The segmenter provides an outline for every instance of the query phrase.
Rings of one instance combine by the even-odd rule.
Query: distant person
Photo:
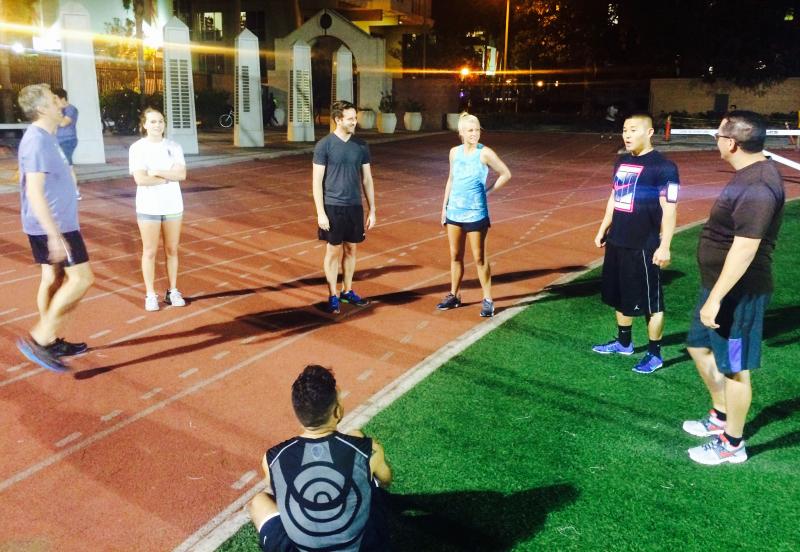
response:
[[[275,116],[275,112],[277,105],[277,103],[272,93],[273,92],[269,92],[265,104],[265,119],[268,126],[278,126],[278,122]]]
[[[669,265],[671,258],[670,247],[675,228],[679,181],[678,170],[675,164],[653,149],[651,139],[654,132],[651,115],[644,113],[637,113],[625,118],[622,136],[626,153],[618,158],[614,167],[613,187],[607,203],[604,216],[594,240],[598,248],[605,247],[601,289],[603,302],[615,309],[618,333],[616,338],[604,344],[595,345],[592,349],[595,353],[633,355],[632,329],[633,317],[644,316],[647,322],[649,342],[647,352],[633,368],[636,373],[652,373],[663,366],[661,347],[664,324],[664,306],[661,270]]]
[[[142,250],[141,268],[146,291],[145,311],[156,311],[160,308],[158,296],[154,287],[156,257],[162,237],[166,258],[166,267],[169,285],[164,302],[176,307],[182,307],[187,304],[177,286],[179,262],[178,252],[184,206],[179,182],[186,179],[186,165],[181,145],[164,137],[165,123],[163,115],[157,109],[149,107],[140,115],[140,133],[145,136],[130,146],[129,154],[129,170],[137,184],[136,201],[136,213],[142,241]]]
[[[688,350],[710,395],[712,408],[706,418],[684,422],[683,429],[693,435],[712,438],[705,444],[688,450],[691,460],[703,464],[740,463],[748,460],[743,438],[745,422],[752,400],[751,371],[760,367],[764,315],[774,288],[772,273],[772,258],[783,216],[785,193],[782,178],[776,165],[762,154],[766,135],[766,121],[758,114],[747,111],[732,111],[722,120],[715,137],[721,157],[736,171],[711,208],[710,216],[700,235],[697,257],[701,276],[701,289],[694,316],[687,338]]]
[[[618,136],[618,123],[617,119],[619,112],[619,110],[616,105],[612,104],[606,109],[604,120],[604,132],[601,136],[601,139],[606,138],[613,139]]]
[[[23,87],[18,96],[18,104],[31,123],[23,135],[18,152],[20,183],[22,228],[29,240],[35,262],[41,266],[41,279],[37,293],[38,321],[30,331],[30,335],[19,339],[16,345],[26,358],[50,371],[62,372],[68,369],[60,358],[82,353],[88,349],[86,343],[72,343],[57,337],[64,324],[66,316],[73,311],[94,281],[87,251],[79,227],[77,198],[70,166],[54,134],[63,119],[61,102],[45,83]]]
[[[488,193],[502,188],[511,178],[510,170],[493,150],[480,143],[480,121],[473,115],[463,113],[458,122],[458,129],[462,144],[451,148],[449,154],[449,174],[445,189],[441,215],[441,224],[446,227],[449,242],[451,283],[450,291],[437,306],[440,311],[461,307],[460,287],[463,279],[465,246],[468,239],[476,266],[483,295],[480,317],[492,317],[495,311],[491,288],[491,271],[486,244],[490,221],[487,200]],[[492,184],[487,184],[489,166],[499,175]]]
[[[728,111],[730,112],[735,111],[738,109],[736,104],[731,104]]]
[[[354,291],[352,285],[356,264],[357,244],[365,240],[365,231],[374,227],[376,223],[375,197],[369,148],[366,142],[354,136],[356,121],[356,109],[353,103],[338,100],[331,105],[331,117],[335,124],[335,130],[319,141],[314,148],[312,171],[312,188],[317,217],[319,239],[327,242],[324,264],[324,271],[328,289],[328,312],[335,314],[340,313],[340,301],[359,306],[365,306],[370,303]],[[362,204],[362,190],[366,198],[368,209],[365,228],[364,210]],[[342,271],[342,292],[337,293],[339,267]]]
[[[308,365],[292,384],[292,403],[294,411],[303,428],[302,434],[270,448],[262,458],[262,468],[265,475],[266,491],[256,495],[249,505],[249,515],[258,532],[261,549],[265,552],[323,551],[362,552],[384,552],[390,549],[381,487],[388,487],[393,477],[381,444],[358,431],[340,433],[337,428],[344,415],[334,376],[328,369],[317,365]]]
[[[66,91],[61,88],[52,89],[58,98],[63,114],[62,119],[58,126],[56,134],[59,144],[68,161],[73,178],[76,194],[79,200],[82,199],[79,189],[76,175],[73,164],[73,155],[78,143],[76,125],[78,118],[78,109],[68,102],[68,96]]]

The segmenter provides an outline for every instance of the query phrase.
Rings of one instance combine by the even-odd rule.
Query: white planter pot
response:
[[[378,131],[381,133],[394,133],[396,126],[397,122],[397,118],[396,114],[392,113],[380,113],[378,119]]]
[[[370,110],[357,111],[357,118],[358,126],[362,129],[366,130],[374,128],[375,124],[375,111]]]
[[[422,114],[419,112],[406,112],[403,117],[404,126],[406,130],[413,131],[420,131],[422,124]]]
[[[446,116],[447,127],[449,130],[456,131],[458,130],[458,122],[460,118],[461,113],[447,113]]]
[[[283,108],[277,107],[274,111],[274,118],[277,122],[277,126],[283,126],[286,122],[286,112]]]

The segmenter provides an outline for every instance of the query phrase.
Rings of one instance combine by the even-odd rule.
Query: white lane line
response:
[[[209,251],[215,248],[217,246],[210,246],[208,247],[203,249],[202,251]]]
[[[423,330],[425,328],[429,325],[429,321],[425,320],[426,321],[421,321],[417,326],[416,328],[419,330]]]
[[[133,324],[138,322],[146,318],[146,316],[144,315],[140,315],[142,316],[135,317],[127,321],[127,324]]]
[[[342,399],[343,399],[350,395],[350,391],[346,390],[342,391],[341,391],[339,395]]]
[[[80,438],[82,434],[81,432],[74,432],[60,440],[55,443],[56,448],[61,448],[74,441]]]
[[[232,484],[231,487],[236,490],[241,490],[251,481],[257,476],[257,472],[254,470],[250,470],[241,476],[239,480]]]
[[[10,367],[5,370],[10,373],[13,372],[17,371],[26,366],[30,364],[31,363],[26,362],[22,362],[22,363]]]
[[[368,369],[363,372],[358,376],[357,375],[357,380],[361,381],[365,381],[366,380],[373,374],[373,370],[372,369]]]
[[[0,382],[0,388],[11,384],[17,381],[19,381],[35,375],[41,373],[45,372],[44,368],[37,368],[20,374],[16,376]]]
[[[198,372],[200,370],[197,368],[192,368],[185,371],[178,375],[179,378],[185,379],[194,374]]]
[[[317,249],[321,247],[322,247],[323,244],[320,244],[316,245],[312,248]]]
[[[271,264],[268,264],[263,266],[259,269],[261,270],[265,270],[271,267]]]
[[[184,258],[187,257],[197,255],[197,252],[195,251],[190,251],[186,253],[181,253],[181,254]]]
[[[162,391],[162,388],[158,387],[151,390],[144,394],[139,398],[142,400],[148,400],[152,398]]]
[[[96,339],[103,336],[108,334],[111,333],[111,329],[106,329],[89,336],[91,340],[92,339]]]
[[[117,417],[121,414],[122,414],[122,410],[115,409],[107,414],[104,415],[100,417],[100,421],[107,422]]]
[[[227,281],[223,281],[225,282],[221,282],[215,286],[218,288],[224,287],[229,285],[229,282]]]
[[[282,264],[287,262],[291,260],[291,257],[285,257],[279,260],[281,261],[278,261]]]
[[[384,362],[389,360],[394,354],[394,351],[388,351],[382,355],[379,360]]]
[[[222,351],[214,355],[213,355],[212,359],[217,361],[222,359],[231,353],[230,352],[230,351],[225,350],[227,351]]]
[[[248,337],[241,340],[240,343],[241,344],[248,344],[256,340],[259,336],[254,335],[249,337]]]
[[[388,263],[390,263],[388,264],[393,263],[397,261],[397,259],[395,258],[391,258],[386,262]]]
[[[413,337],[411,334],[409,334],[405,336],[400,340],[401,343],[406,344],[410,343],[412,341]]]
[[[14,308],[8,309],[4,311],[0,312],[0,316],[1,316],[12,313],[18,310],[20,310],[16,307]]]
[[[6,275],[16,271],[16,269],[10,269],[8,270],[7,270],[0,272],[0,276]]]
[[[223,241],[222,245],[229,245],[235,243],[233,240],[228,240],[224,242]]]
[[[407,252],[401,252],[398,256],[402,257],[407,255]]]
[[[259,234],[264,234],[268,232],[268,230],[262,230],[257,233]]]
[[[308,252],[308,250],[303,250],[297,253],[298,256],[307,254]]]
[[[418,245],[415,245],[410,248],[412,250],[416,250],[418,247]]]

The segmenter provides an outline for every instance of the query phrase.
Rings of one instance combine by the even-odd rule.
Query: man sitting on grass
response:
[[[301,434],[269,449],[261,460],[268,491],[259,493],[249,504],[249,514],[259,533],[259,544],[265,552],[323,551],[389,551],[388,537],[379,488],[391,484],[392,473],[380,444],[357,430],[345,435],[336,429],[344,414],[333,373],[322,366],[308,365],[292,385],[292,402],[295,413],[304,430]]]

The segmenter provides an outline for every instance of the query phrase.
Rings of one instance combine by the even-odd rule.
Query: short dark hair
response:
[[[741,149],[749,153],[758,153],[762,151],[765,143],[767,123],[763,116],[755,112],[742,110],[735,110],[725,115],[723,119],[723,124],[721,128],[722,133],[726,136],[732,138]]]
[[[327,422],[337,403],[337,397],[336,380],[331,370],[319,365],[307,365],[292,385],[292,403],[296,416],[304,427],[318,427]]]
[[[651,128],[653,127],[653,116],[649,112],[645,111],[635,111],[630,113],[625,116],[624,121],[631,119],[636,118],[646,119],[648,121]]]
[[[356,106],[352,103],[348,101],[344,100],[338,100],[332,103],[330,113],[331,120],[336,121],[336,119],[342,119],[344,110],[352,109],[356,109]]]
[[[55,95],[62,99],[67,100],[68,100],[68,96],[67,91],[62,88],[53,88],[52,91]]]

